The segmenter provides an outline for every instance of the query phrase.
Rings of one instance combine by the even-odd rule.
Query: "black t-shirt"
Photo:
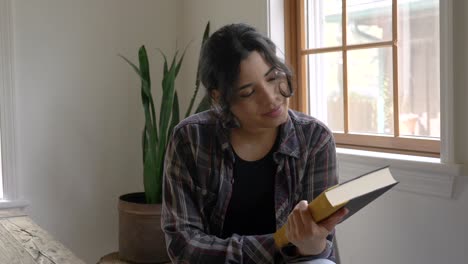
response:
[[[226,215],[223,227],[222,238],[231,237],[234,233],[240,235],[257,235],[273,233],[276,231],[276,223],[274,193],[275,177],[277,166],[273,159],[273,154],[277,144],[277,142],[267,155],[261,159],[256,161],[245,161],[235,154],[235,162],[233,170],[234,181],[233,186],[233,191]]]

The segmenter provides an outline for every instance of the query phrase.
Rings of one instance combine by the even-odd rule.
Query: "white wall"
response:
[[[123,54],[136,62],[138,47],[145,43],[152,59],[154,89],[159,89],[161,66],[156,48],[163,50],[168,56],[172,55],[176,47],[182,49],[191,41],[177,84],[181,97],[181,109],[185,110],[192,95],[199,49],[204,26],[209,19],[213,30],[227,23],[244,22],[254,25],[263,32],[267,32],[266,1],[166,0],[141,0],[137,1],[115,0],[44,0],[38,1],[16,0],[14,4],[14,30],[17,131],[17,161],[20,195],[30,201],[28,212],[34,220],[88,263],[96,263],[101,255],[117,250],[117,197],[124,193],[142,190],[140,133],[143,123],[138,80],[136,76],[117,54]]]
[[[14,25],[18,155],[17,162],[20,192],[21,196],[30,201],[28,212],[34,220],[88,263],[96,263],[101,255],[117,250],[117,199],[120,194],[142,190],[141,148],[140,143],[143,115],[141,108],[139,84],[136,74],[117,54],[123,54],[136,62],[138,47],[145,42],[152,58],[155,84],[160,84],[160,58],[154,49],[170,50],[175,42],[176,32],[176,3],[171,0],[140,0],[136,1],[120,0],[43,0],[39,1],[15,0],[14,5]]]
[[[238,0],[234,1],[230,0],[178,0],[178,41],[180,47],[185,47],[186,43],[191,42],[184,60],[177,86],[181,90],[189,91],[185,93],[180,93],[182,105],[187,105],[181,108],[184,112],[193,93],[200,48],[201,44],[203,31],[207,22],[210,21],[212,33],[224,25],[232,23],[246,23],[252,25],[262,32],[267,34],[267,0]],[[204,93],[201,86],[199,99]]]
[[[21,194],[31,202],[28,211],[36,221],[88,263],[95,263],[101,255],[117,249],[117,219],[116,202],[119,194],[141,189],[141,164],[139,143],[142,117],[137,78],[116,54],[121,53],[135,59],[137,47],[144,42],[152,49],[155,62],[157,57],[154,48],[158,47],[170,54],[174,50],[175,38],[180,49],[192,39],[177,85],[181,95],[182,110],[186,107],[192,93],[202,32],[207,21],[212,22],[212,31],[227,23],[244,22],[254,25],[262,32],[267,33],[267,0],[243,1],[219,0],[138,1],[112,0],[47,0],[38,1],[16,0],[14,6],[17,106],[18,152],[18,171]],[[468,237],[466,204],[468,204],[467,177],[459,177],[456,181],[454,197],[450,199],[394,190],[340,226],[338,232],[343,263],[464,263],[468,257]],[[468,144],[464,136],[468,133],[466,80],[468,32],[465,15],[468,11],[468,4],[460,0],[455,0],[455,79],[457,134],[457,162],[466,164]],[[160,67],[154,66],[154,76],[159,76]],[[347,168],[341,166],[342,174],[347,174]]]
[[[337,227],[338,240],[342,263],[348,264],[369,263],[389,264],[398,263],[428,264],[447,263],[465,263],[468,259],[468,230],[465,225],[468,221],[468,215],[466,210],[468,202],[468,177],[461,176],[456,178],[453,198],[444,198],[431,195],[424,195],[395,189],[390,191],[375,201],[367,207]],[[346,177],[349,173],[348,166],[342,166],[340,171],[341,177]]]

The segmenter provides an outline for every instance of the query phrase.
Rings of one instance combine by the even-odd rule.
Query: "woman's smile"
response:
[[[274,108],[270,111],[262,115],[264,116],[272,118],[276,118],[280,116],[281,116],[281,115],[283,111],[282,107],[280,106],[282,105],[278,106]]]

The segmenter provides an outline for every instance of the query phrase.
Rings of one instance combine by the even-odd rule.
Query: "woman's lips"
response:
[[[271,118],[275,118],[281,115],[282,111],[282,110],[281,106],[279,106],[277,107],[271,111],[267,113],[264,114],[264,116],[271,117]]]

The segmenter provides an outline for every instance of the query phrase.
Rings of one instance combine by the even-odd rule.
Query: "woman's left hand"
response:
[[[304,200],[298,203],[288,217],[286,225],[286,235],[289,241],[298,248],[298,253],[302,255],[317,255],[323,252],[326,246],[326,237],[349,211],[348,209],[342,208],[324,220],[317,224],[313,219],[311,214],[308,209],[308,202]]]

